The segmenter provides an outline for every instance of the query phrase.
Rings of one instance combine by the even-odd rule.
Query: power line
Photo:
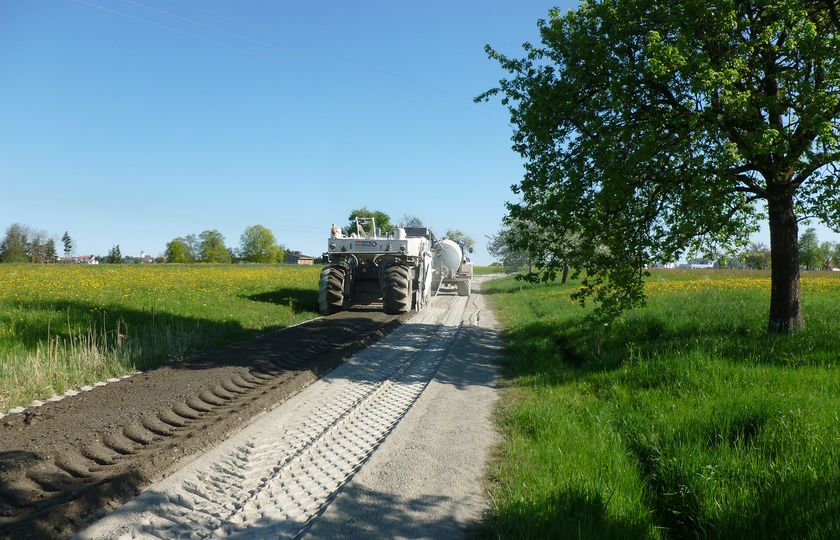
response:
[[[275,50],[281,50],[277,45],[237,32],[233,31],[217,26],[207,24],[201,21],[166,10],[158,8],[136,0],[120,0],[126,3],[130,4],[167,16],[214,31],[231,35],[255,44],[265,46]]]
[[[230,43],[217,40],[205,35],[198,34],[182,30],[178,28],[162,24],[152,20],[141,17],[122,11],[84,0],[71,0],[73,1],[104,12],[120,16],[148,25],[185,36],[209,42],[230,49],[249,54],[253,54],[253,52]],[[196,23],[211,29],[214,27],[196,21]],[[276,62],[280,62],[283,59],[277,58],[271,59]]]
[[[179,0],[168,0],[185,7],[193,9],[197,11],[205,13],[223,20],[229,21],[241,26],[248,26],[247,24],[237,19],[228,16],[205,8],[200,6]]]
[[[200,21],[165,10],[154,7],[144,3],[133,0],[121,0],[124,2],[130,4],[155,12],[168,16],[215,31],[225,31],[218,27],[206,24]]]
[[[149,25],[165,30],[177,33],[186,36],[194,38],[205,39],[201,36],[172,27],[161,24],[151,20],[140,17],[124,12],[83,0],[72,0],[79,3],[101,11],[121,16]]]

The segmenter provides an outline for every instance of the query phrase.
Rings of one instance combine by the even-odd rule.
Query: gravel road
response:
[[[428,307],[386,336],[230,438],[83,531],[79,538],[293,537],[459,537],[480,516],[484,503],[481,480],[484,464],[495,439],[490,416],[494,400],[498,338],[493,317],[479,293],[469,297],[437,296]]]

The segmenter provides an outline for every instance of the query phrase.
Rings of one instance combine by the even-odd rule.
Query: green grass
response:
[[[505,268],[500,266],[474,266],[473,269],[474,275],[478,275],[499,274],[505,273]]]
[[[0,412],[77,387],[107,378],[180,360],[196,353],[268,332],[317,316],[318,268],[277,265],[32,265],[2,264],[0,268]]]
[[[834,275],[812,273],[802,280],[806,330],[789,338],[765,334],[769,294],[767,276],[758,273],[694,272],[656,272],[651,279],[649,306],[629,313],[607,326],[593,326],[569,296],[576,285],[525,285],[507,278],[484,285],[505,328],[504,368],[509,381],[497,415],[505,438],[491,472],[491,512],[482,533],[492,537],[539,538],[840,538],[840,338],[840,279]]]

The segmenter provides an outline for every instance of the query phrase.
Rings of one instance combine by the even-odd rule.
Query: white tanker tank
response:
[[[450,239],[445,239],[436,243],[434,248],[433,267],[434,277],[432,285],[436,293],[444,286],[455,288],[459,296],[469,296],[471,289],[471,281],[473,274],[473,265],[465,255],[463,242],[456,242]]]

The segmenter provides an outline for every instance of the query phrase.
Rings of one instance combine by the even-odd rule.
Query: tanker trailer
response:
[[[456,288],[458,296],[469,296],[471,292],[471,280],[473,276],[473,265],[465,256],[463,242],[458,242],[448,239],[444,239],[436,244],[434,249],[433,268],[434,279],[432,285],[437,294],[443,286]]]
[[[405,313],[412,309],[419,311],[426,305],[431,293],[432,277],[432,245],[434,237],[428,228],[396,226],[393,233],[383,234],[376,226],[374,218],[356,218],[355,231],[345,231],[333,224],[327,252],[323,255],[328,264],[321,272],[319,290],[319,309],[322,314],[329,315],[348,308],[352,303],[375,301],[380,298],[385,312],[391,314]]]

